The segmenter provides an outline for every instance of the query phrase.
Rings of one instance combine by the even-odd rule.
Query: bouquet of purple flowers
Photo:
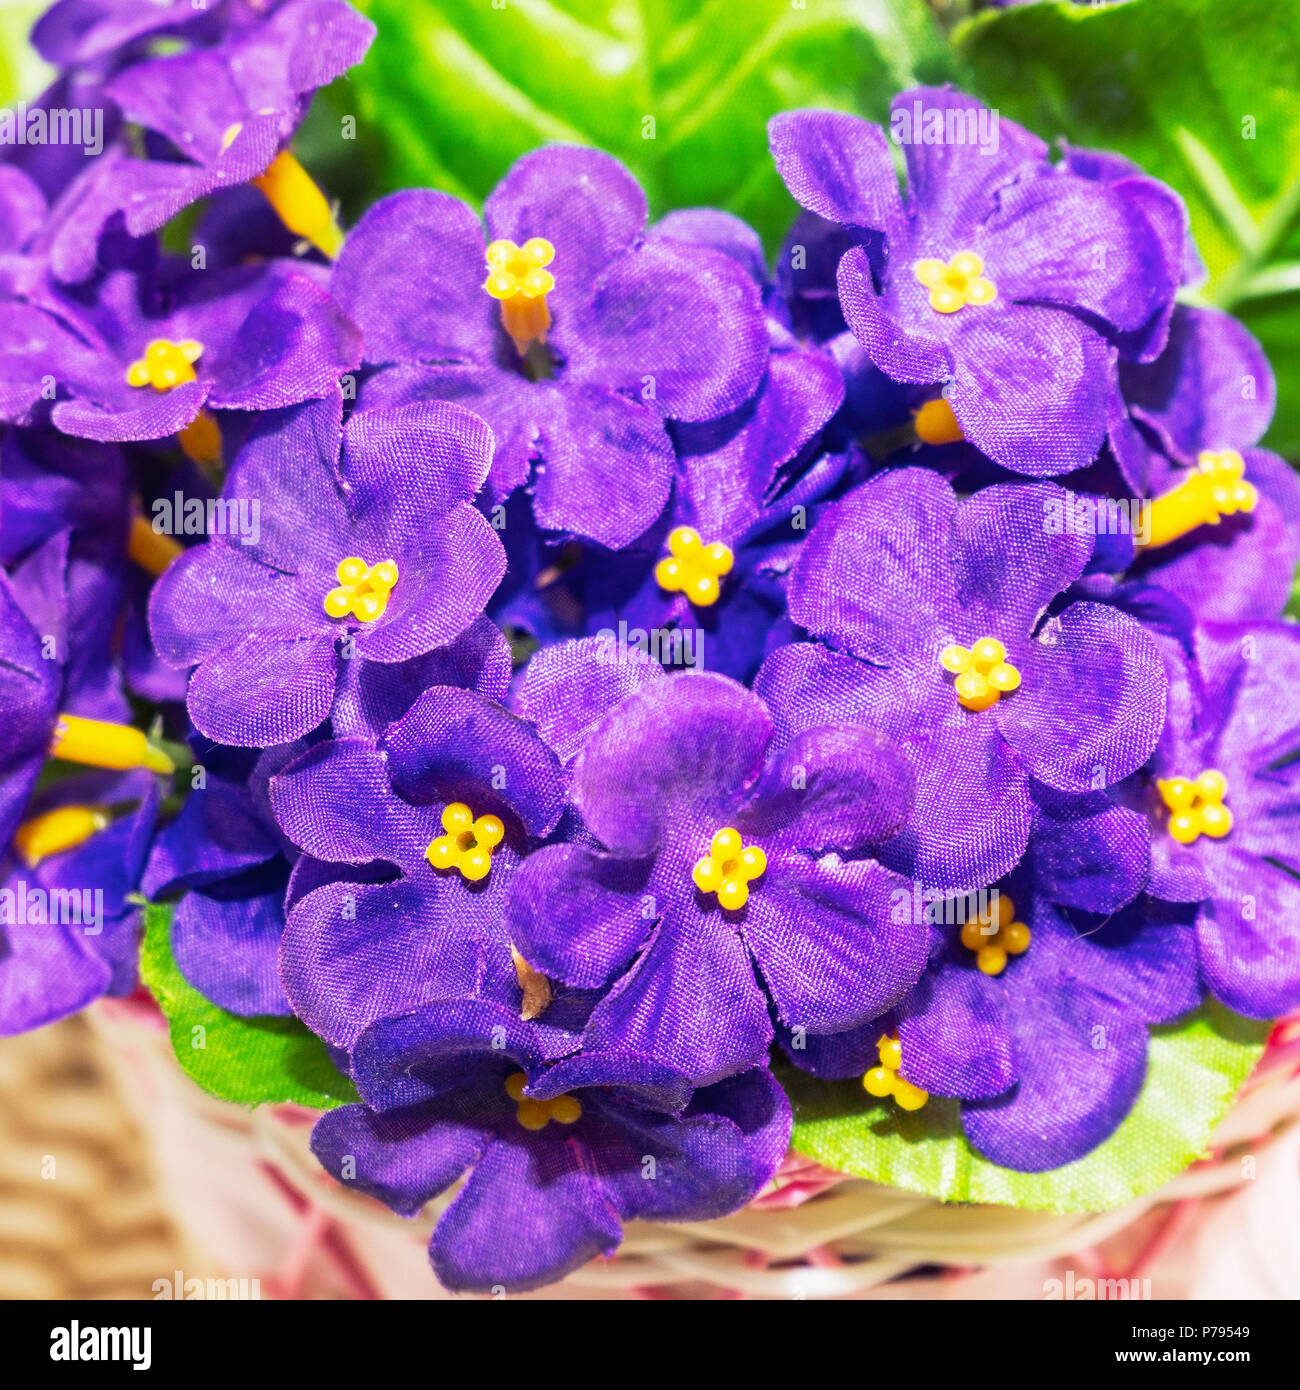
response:
[[[449,1290],[534,1289],[619,1246],[624,1221],[705,1221],[751,1202],[794,1147],[857,1174],[954,1197],[951,1169],[997,1168],[1014,1199],[1046,1207],[1122,1201],[1150,1178],[1127,1168],[1126,1125],[1182,1105],[1154,1180],[1192,1160],[1257,1054],[1266,1022],[1300,1006],[1300,630],[1283,615],[1300,549],[1300,479],[1260,443],[1275,408],[1270,364],[1239,321],[1186,300],[1202,273],[1181,197],[1119,155],[1049,145],[1003,118],[993,147],[941,138],[997,115],[951,87],[903,92],[888,130],[847,113],[795,109],[770,121],[771,159],[799,210],[772,267],[757,233],[731,213],[690,206],[652,220],[638,179],[600,149],[552,143],[519,158],[478,210],[444,190],[387,195],[347,228],[291,149],[312,94],[363,58],[374,27],[340,0],[154,4],[58,0],[33,33],[57,80],[29,115],[75,104],[107,113],[93,158],[37,142],[0,151],[0,845],[0,1034],[18,1033],[147,986],[168,1017],[180,1064],[214,1095],[319,1108],[311,1146],[329,1175],[409,1216],[454,1189],[429,1245],[434,1273]]]

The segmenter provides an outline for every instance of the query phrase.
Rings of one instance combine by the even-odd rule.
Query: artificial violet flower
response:
[[[121,771],[144,766],[164,774],[174,770],[170,758],[150,744],[142,732],[119,722],[129,713],[107,641],[116,620],[117,608],[106,602],[100,573],[93,563],[75,564],[70,556],[69,532],[60,531],[38,546],[8,573],[0,573],[0,685],[6,717],[0,735],[0,844],[8,844],[19,824],[48,757]]]
[[[353,883],[332,883],[307,893],[293,904],[281,949],[281,976],[296,1012],[327,1041],[345,1047],[372,1021],[438,998],[470,994],[484,977],[513,971],[504,914],[510,883],[528,846],[554,829],[564,808],[558,761],[530,724],[474,691],[440,686],[426,690],[379,744],[360,738],[324,740],[287,765],[271,783],[271,806],[282,830],[302,851],[319,861],[360,868],[382,861],[401,871],[399,881],[360,889]]]
[[[1300,768],[1294,757],[1300,750],[1300,632],[1289,622],[1196,625],[1189,644],[1194,657],[1163,644],[1175,676],[1169,721],[1148,769],[1126,790],[1129,800],[1152,818],[1152,895],[1169,901],[1202,903],[1195,927],[1201,974],[1214,997],[1239,1013],[1256,1018],[1280,1017],[1300,1006]]]
[[[651,681],[617,704],[584,743],[573,767],[570,800],[597,848],[587,839],[542,848],[521,864],[510,892],[508,926],[512,941],[535,969],[578,988],[613,987],[594,1010],[584,1036],[585,1049],[642,1053],[706,1085],[761,1060],[772,1037],[768,997],[786,1025],[824,1033],[854,1026],[888,1009],[918,978],[926,949],[920,928],[890,921],[889,902],[901,880],[861,854],[896,831],[911,809],[911,779],[904,757],[870,730],[823,725],[794,740],[779,756],[772,756],[773,722],[762,702],[738,683],[714,674],[681,674]]]
[[[264,411],[323,397],[336,390],[339,376],[359,364],[361,347],[358,333],[326,293],[295,262],[276,261],[247,267],[197,272],[168,263],[144,277],[117,270],[79,291],[41,297],[41,304],[16,302],[0,305],[0,417],[23,425],[48,420],[62,433],[103,441],[157,439],[178,433],[191,456],[208,463],[220,458],[220,433],[204,409]]]
[[[33,1029],[75,1013],[103,995],[127,996],[136,986],[140,915],[136,900],[160,802],[159,783],[151,773],[139,771],[123,775],[87,774],[33,799],[29,816],[10,848],[0,854],[0,1037]]]
[[[719,1217],[746,1204],[769,1182],[784,1157],[792,1127],[788,1101],[765,1067],[754,1067],[686,1098],[671,1071],[634,1055],[579,1055],[549,1066],[534,1027],[493,1002],[436,1003],[366,1030],[357,1044],[352,1066],[366,1105],[349,1105],[323,1115],[312,1132],[312,1151],[337,1179],[380,1200],[402,1215],[413,1216],[468,1171],[467,1181],[438,1221],[428,1251],[438,1280],[451,1291],[528,1290],[561,1278],[593,1257],[615,1252],[626,1220],[696,1221]]]
[[[722,419],[702,424],[672,425],[678,458],[671,500],[657,523],[623,552],[590,551],[581,572],[589,632],[630,630],[648,633],[680,632],[697,659],[692,663],[747,681],[760,664],[766,639],[785,613],[780,580],[809,524],[809,508],[841,480],[849,461],[846,453],[818,455],[818,437],[844,401],[844,383],[834,358],[817,348],[801,346],[773,315],[767,319],[770,346],[767,369],[754,396]],[[671,215],[651,230],[651,237],[712,246],[736,260],[766,289],[761,244],[748,225],[723,213],[697,210]]]
[[[1067,912],[1036,890],[1032,874],[1021,871],[981,918],[937,911],[931,928],[931,958],[923,978],[885,1021],[829,1037],[807,1037],[798,1048],[785,1042],[786,1054],[800,1067],[822,1077],[860,1077],[885,1106],[944,1111],[938,1096],[960,1100],[961,1126],[973,1148],[1002,1167],[1031,1172],[1059,1167],[1086,1154],[1110,1136],[1130,1111],[1145,1080],[1149,1024],[1167,1023],[1198,1006],[1200,994],[1191,906],[1176,907],[1142,898],[1115,916]],[[1012,950],[986,942],[1004,939]]]
[[[43,225],[47,214],[46,200],[39,186],[21,169],[11,165],[0,164],[0,297],[5,299],[26,293],[39,283],[42,264],[40,257],[29,254],[29,250]]]
[[[375,204],[350,234],[335,268],[331,291],[363,332],[367,363],[391,366],[365,385],[361,407],[443,398],[460,402],[486,418],[499,441],[486,496],[495,505],[532,478],[534,510],[539,527],[593,539],[613,549],[625,546],[654,522],[668,499],[675,458],[665,421],[703,422],[730,415],[755,394],[768,363],[768,338],[757,288],[748,272],[728,254],[663,236],[647,237],[645,195],[630,173],[612,157],[592,149],[552,145],[520,158],[485,202],[486,234],[471,209],[444,192],[404,191]]]
[[[1272,371],[1258,343],[1239,322],[1218,310],[1177,306],[1163,353],[1149,364],[1121,364],[1113,398],[1110,448],[1124,481],[1139,499],[1154,499],[1141,515],[1140,547],[1131,577],[1175,593],[1204,621],[1272,619],[1281,615],[1289,597],[1291,577],[1300,558],[1300,480],[1285,460],[1256,446],[1272,419],[1276,394]]]
[[[264,192],[289,228],[331,256],[342,240],[325,199],[285,148],[307,109],[312,94],[361,60],[374,36],[374,25],[341,0],[291,0],[255,7],[230,0],[210,16],[178,3],[123,15],[124,6],[71,0],[48,13],[33,37],[54,62],[89,63],[109,73],[104,92],[126,121],[147,131],[150,158],[138,158],[124,141],[115,144],[73,181],[56,204],[47,234],[51,269],[57,280],[81,282],[96,270],[101,233],[116,226],[135,238],[154,231],[189,205],[220,190],[252,181]],[[141,38],[180,44],[179,51],[158,54]]]
[[[457,406],[436,402],[354,415],[344,427],[338,391],[320,402],[265,414],[238,455],[222,496],[260,509],[259,537],[247,546],[239,536],[216,536],[178,558],[153,588],[149,622],[159,655],[173,667],[195,666],[187,702],[195,728],[218,743],[261,748],[305,736],[329,717],[349,661],[397,665],[451,643],[479,618],[504,569],[504,552],[491,526],[470,503],[487,474],[493,442],[485,423]]]
[[[268,779],[297,750],[292,746],[263,752],[245,782],[210,773],[203,786],[192,791],[175,820],[161,832],[153,848],[141,888],[150,899],[182,891],[171,921],[171,945],[178,966],[190,984],[223,1009],[241,1016],[291,1015],[292,1011],[278,976],[278,951],[284,923],[286,893],[297,852],[275,825],[267,798]]]
[[[945,385],[945,395],[966,439],[995,461],[1018,472],[1043,476],[1081,466],[1096,456],[1106,434],[1106,379],[1113,350],[1103,331],[1136,333],[1163,311],[1178,285],[1167,249],[1147,213],[1126,191],[1049,166],[1043,142],[958,92],[918,88],[895,98],[892,122],[907,161],[909,192],[902,201],[885,131],[855,117],[824,111],[790,111],[773,119],[769,131],[776,164],[796,202],[847,230],[853,243],[838,262],[838,291],[844,318],[873,363],[897,382]],[[997,143],[935,139],[930,124],[960,121],[964,131],[978,130],[980,119],[997,121]]]
[[[795,643],[770,655],[754,686],[775,714],[783,740],[830,721],[861,722],[893,739],[911,754],[917,785],[915,809],[900,835],[877,851],[882,863],[934,889],[968,891],[1004,877],[1023,856],[1034,824],[1057,794],[1100,792],[1138,769],[1154,748],[1165,718],[1166,678],[1155,642],[1136,620],[1108,605],[1071,602],[1047,617],[1048,606],[1082,575],[1094,538],[1046,524],[1065,494],[1051,483],[1014,483],[987,488],[960,503],[948,483],[928,469],[908,468],[884,471],[829,508],[804,544],[790,582],[790,617],[823,643]]]

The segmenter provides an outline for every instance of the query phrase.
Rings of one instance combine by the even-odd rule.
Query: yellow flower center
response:
[[[506,1079],[506,1092],[517,1105],[516,1117],[521,1126],[530,1131],[540,1131],[552,1120],[564,1125],[572,1125],[582,1116],[582,1104],[572,1095],[566,1094],[547,1100],[537,1100],[523,1094],[528,1080],[524,1072],[515,1072]]]
[[[659,561],[655,570],[656,581],[666,591],[684,593],[693,605],[712,606],[720,597],[720,579],[730,572],[734,564],[734,554],[727,545],[720,543],[704,544],[694,528],[684,526],[673,529],[668,538],[669,556]]]
[[[1233,824],[1232,813],[1223,803],[1228,791],[1227,778],[1218,770],[1206,770],[1194,779],[1179,777],[1158,780],[1157,786],[1164,804],[1170,813],[1168,829],[1173,838],[1181,844],[1191,845],[1203,834],[1219,840],[1229,834]]]
[[[693,882],[702,893],[716,893],[720,906],[729,910],[744,908],[749,896],[749,883],[764,873],[767,861],[764,851],[756,846],[745,847],[739,832],[732,827],[719,830],[713,837],[708,855],[698,860],[692,871]]]
[[[382,561],[371,567],[360,557],[348,557],[341,561],[335,572],[340,585],[328,592],[324,600],[325,612],[332,618],[342,618],[351,614],[362,623],[376,621],[386,610],[390,593],[398,580],[398,568],[392,560]]]
[[[498,239],[488,245],[485,257],[489,270],[483,289],[500,303],[502,324],[512,339],[521,357],[534,342],[545,343],[551,320],[546,296],[555,286],[554,277],[546,268],[554,258],[556,248],[544,238],[533,237],[520,246],[509,240]]]
[[[496,815],[486,815],[475,818],[469,806],[460,802],[447,805],[442,813],[441,822],[445,833],[432,841],[426,851],[426,859],[435,870],[458,870],[465,879],[475,882],[484,879],[490,871],[492,851],[504,838],[504,824]]]
[[[1000,975],[1006,966],[1008,957],[1021,955],[1030,947],[1031,931],[1026,923],[1015,920],[1014,904],[1006,895],[998,893],[995,911],[969,920],[962,926],[961,937],[962,944],[976,955],[976,965],[984,973],[991,976]]]
[[[1146,538],[1138,542],[1149,549],[1169,544],[1201,526],[1218,524],[1223,515],[1254,512],[1259,496],[1257,489],[1244,478],[1245,462],[1237,450],[1226,449],[1215,451],[1202,451],[1198,456],[1197,466],[1177,487],[1150,503]]]
[[[921,442],[930,445],[939,445],[960,442],[965,438],[961,425],[957,420],[950,404],[944,397],[923,403],[914,413],[914,429]]]
[[[892,1095],[897,1105],[906,1111],[914,1111],[923,1107],[928,1099],[928,1093],[899,1076],[901,1065],[901,1046],[897,1035],[881,1035],[877,1045],[880,1065],[867,1071],[862,1078],[862,1085],[870,1095],[880,1098]]]
[[[970,710],[981,710],[996,704],[1003,694],[1010,693],[1019,687],[1022,678],[1016,667],[1005,660],[1006,647],[995,638],[983,637],[969,649],[957,644],[946,646],[940,654],[940,661],[944,669],[955,676],[954,687],[959,704]]]
[[[929,290],[929,304],[937,312],[947,314],[954,313],[966,306],[984,306],[992,303],[997,295],[996,285],[983,275],[984,263],[973,251],[962,251],[953,255],[947,262],[934,258],[923,258],[913,264],[915,278]]]
[[[202,356],[203,345],[196,340],[185,340],[175,343],[167,339],[156,339],[148,342],[143,356],[130,364],[125,375],[126,383],[133,387],[152,386],[157,392],[165,392],[192,381],[197,377],[192,364]]]
[[[74,805],[57,808],[22,823],[13,837],[13,847],[29,868],[36,868],[43,859],[73,849],[109,824],[109,817],[100,807]]]

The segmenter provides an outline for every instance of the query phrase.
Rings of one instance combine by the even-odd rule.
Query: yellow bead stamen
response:
[[[737,910],[745,906],[749,895],[749,883],[762,875],[767,867],[765,852],[757,846],[745,847],[739,832],[733,828],[723,828],[713,836],[709,854],[697,861],[692,872],[693,882],[702,893],[716,893],[719,905],[728,910]]]
[[[337,257],[344,239],[328,202],[319,188],[292,154],[286,150],[279,154],[264,173],[251,181],[264,195],[288,230],[309,242],[331,261]]]
[[[142,516],[135,516],[132,521],[128,538],[128,555],[131,560],[149,573],[157,576],[162,574],[185,550],[173,537],[156,531],[150,521]]]
[[[109,818],[101,808],[75,805],[57,808],[22,823],[14,835],[13,846],[28,867],[35,868],[45,859],[76,847],[109,823]]]
[[[964,433],[948,401],[942,397],[924,403],[914,414],[914,428],[920,441],[928,445],[941,445],[960,442],[965,439]]]
[[[325,611],[330,618],[342,619],[350,614],[363,623],[373,622],[382,616],[387,607],[389,596],[399,577],[397,565],[391,560],[386,560],[369,567],[360,557],[348,557],[341,561],[336,570],[339,586],[329,591],[324,600]]]
[[[485,255],[489,271],[482,288],[500,303],[502,324],[512,339],[519,354],[523,356],[534,342],[545,343],[551,321],[546,295],[555,287],[554,277],[546,268],[554,258],[556,248],[544,238],[533,237],[520,246],[509,240],[499,239],[489,244]]]
[[[458,870],[466,880],[481,881],[490,871],[492,850],[502,841],[505,831],[503,822],[493,814],[475,818],[469,806],[459,802],[446,805],[440,820],[446,833],[432,841],[426,851],[426,859],[436,870]]]
[[[693,605],[712,606],[720,597],[720,579],[730,572],[734,564],[733,551],[723,543],[704,544],[694,528],[682,526],[674,529],[668,537],[669,556],[659,561],[655,569],[656,582],[666,591],[684,593]]]
[[[862,1085],[869,1094],[878,1098],[892,1096],[899,1107],[908,1111],[914,1111],[923,1107],[929,1098],[927,1092],[907,1081],[898,1074],[902,1063],[901,1046],[897,1035],[882,1035],[877,1044],[880,1065],[867,1071],[862,1078]]]
[[[1217,525],[1222,516],[1254,511],[1259,499],[1258,489],[1244,478],[1245,463],[1240,453],[1231,449],[1200,452],[1196,469],[1192,470],[1181,484],[1149,504],[1147,535],[1139,544],[1148,549],[1167,545],[1203,525]]]
[[[1168,831],[1179,844],[1191,845],[1203,834],[1215,839],[1222,839],[1231,831],[1233,823],[1232,813],[1223,803],[1228,791],[1227,778],[1218,770],[1206,770],[1194,779],[1179,777],[1157,780],[1157,786],[1164,804],[1170,813]]]
[[[126,384],[139,388],[150,386],[157,392],[165,392],[197,379],[193,365],[203,354],[203,345],[195,340],[184,340],[178,343],[165,339],[156,339],[148,342],[143,356],[130,364],[125,375]]]
[[[1000,975],[1006,966],[1008,957],[1021,955],[1030,947],[1031,931],[1026,923],[1015,920],[1014,903],[1005,895],[999,893],[996,900],[996,909],[969,920],[962,926],[961,937],[962,944],[976,955],[976,965],[984,973],[991,976]]]
[[[175,765],[165,753],[150,745],[144,733],[135,727],[60,713],[50,749],[51,756],[67,761],[114,770],[144,768],[168,776],[175,771]]]
[[[1022,681],[1018,669],[1005,660],[1006,647],[995,638],[983,637],[969,649],[956,644],[944,648],[939,657],[944,669],[955,676],[954,687],[959,703],[969,710],[983,710],[997,703],[1001,696],[1017,689]]]
[[[916,279],[929,290],[929,304],[936,312],[951,314],[968,305],[979,307],[991,304],[997,297],[995,284],[983,275],[984,263],[978,255],[970,251],[955,253],[947,262],[933,258],[925,258],[914,262],[913,271]]]
[[[547,1100],[537,1100],[523,1094],[528,1080],[524,1072],[515,1072],[506,1079],[506,1092],[517,1105],[516,1117],[521,1126],[530,1131],[540,1131],[551,1121],[570,1126],[582,1117],[582,1105],[574,1096],[566,1094]]]

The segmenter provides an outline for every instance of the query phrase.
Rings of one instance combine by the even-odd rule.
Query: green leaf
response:
[[[767,153],[766,120],[777,111],[805,105],[830,106],[884,119],[892,93],[918,80],[941,81],[953,74],[952,61],[922,0],[642,0],[510,0],[498,7],[489,0],[358,0],[379,31],[365,62],[350,75],[342,100],[350,100],[381,190],[424,185],[442,188],[478,204],[518,155],[549,141],[598,145],[622,159],[645,185],[653,212],[704,204],[724,207],[751,221],[774,246],[796,214]]]
[[[975,1154],[961,1132],[958,1102],[934,1097],[919,1111],[904,1113],[892,1101],[872,1099],[857,1081],[823,1082],[787,1067],[779,1075],[795,1107],[794,1149],[833,1169],[946,1200],[987,1203],[1054,1212],[1094,1212],[1112,1208],[1159,1187],[1205,1153],[1211,1133],[1260,1056],[1271,1025],[1243,1019],[1213,1004],[1177,1024],[1151,1030],[1147,1079],[1135,1107],[1107,1143],[1073,1163],[1046,1172],[1022,1173],[1000,1167]]]
[[[315,1109],[328,1109],[359,1098],[351,1082],[336,1069],[320,1039],[295,1018],[266,1017],[244,1018],[228,1013],[206,999],[184,979],[171,952],[170,935],[173,904],[148,904],[145,909],[145,935],[141,958],[141,975],[168,1021],[172,1045],[182,1069],[208,1093],[244,1105],[291,1102]]]
[[[1136,0],[1101,8],[1050,3],[1018,7],[979,18],[958,30],[958,48],[972,69],[979,96],[1045,137],[1121,152],[1176,188],[1188,202],[1194,235],[1211,276],[1203,298],[1238,315],[1262,341],[1279,379],[1279,407],[1267,444],[1283,453],[1300,456],[1300,80],[1300,7],[1277,0]]]
[[[53,71],[40,57],[28,42],[29,31],[36,20],[47,7],[43,0],[0,0],[0,106],[13,106],[20,100],[33,98],[53,76]]]

